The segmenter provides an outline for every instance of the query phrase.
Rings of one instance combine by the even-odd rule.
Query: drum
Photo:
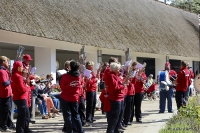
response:
[[[167,71],[161,71],[160,70],[159,75],[158,79],[160,80],[158,80],[160,84],[160,88],[162,89],[166,88],[164,89],[169,90],[169,85],[171,85],[172,84],[169,78],[169,72]]]
[[[195,77],[194,82],[194,87],[198,93],[199,91],[200,93],[200,74],[199,74]]]

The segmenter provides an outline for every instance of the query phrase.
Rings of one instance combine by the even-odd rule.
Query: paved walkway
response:
[[[170,118],[174,114],[166,112],[167,113],[161,114],[158,113],[159,101],[149,101],[145,100],[147,101],[143,101],[142,105],[143,119],[142,118],[143,123],[141,124],[137,124],[135,121],[134,124],[131,126],[127,127],[127,128],[125,131],[125,133],[158,133],[161,128],[164,127],[166,120]],[[38,132],[48,133],[46,132],[60,133],[63,125],[63,120],[61,115],[60,117],[48,119],[49,120],[42,120],[41,117],[36,119],[37,120],[36,124],[30,124],[30,129],[34,131],[40,133]],[[107,125],[105,116],[103,115],[101,115],[101,111],[99,111],[95,113],[95,118],[97,121],[92,124],[92,127],[89,127],[85,128],[86,133],[105,133]],[[176,105],[174,99],[173,102],[173,108],[176,109]]]

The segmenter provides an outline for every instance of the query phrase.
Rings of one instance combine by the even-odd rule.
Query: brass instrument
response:
[[[82,46],[82,47],[79,52],[79,61],[81,65],[80,72],[83,73],[84,72],[86,68],[85,69],[86,57],[85,46]]]
[[[19,46],[18,50],[17,51],[16,60],[14,61],[22,61],[23,56],[22,53],[23,52],[25,48],[23,46]]]
[[[135,62],[132,62],[130,67],[128,67],[128,71],[125,79],[124,84],[128,84],[129,79],[131,78],[134,71],[133,70],[133,63]]]
[[[141,75],[143,71],[144,71],[147,64],[144,62],[142,66],[141,65],[142,64],[138,63],[139,65],[137,65],[141,68],[136,68],[139,70],[136,75],[137,76],[135,76],[137,80],[144,81],[144,77],[143,79]],[[136,65],[136,67],[137,67],[137,66]]]

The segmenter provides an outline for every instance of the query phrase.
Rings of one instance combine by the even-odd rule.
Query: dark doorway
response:
[[[171,69],[174,70],[178,73],[180,69],[181,60],[176,60],[170,59],[169,61],[171,65]]]
[[[137,61],[142,64],[145,62],[147,65],[145,71],[145,73],[147,77],[151,74],[153,74],[154,77],[153,77],[155,80],[155,58],[151,58],[137,57]]]
[[[198,75],[200,71],[200,62],[198,61],[193,61],[193,71],[196,77],[197,73]]]

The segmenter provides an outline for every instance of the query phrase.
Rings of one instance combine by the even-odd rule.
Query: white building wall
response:
[[[51,74],[49,73],[53,74],[54,80],[53,82],[56,83],[56,55],[56,49],[54,48],[48,48],[40,47],[36,47],[34,48],[35,52],[35,57],[34,59],[35,63],[35,67],[39,69],[36,70],[36,72],[38,75],[42,75],[46,77],[46,74]]]

